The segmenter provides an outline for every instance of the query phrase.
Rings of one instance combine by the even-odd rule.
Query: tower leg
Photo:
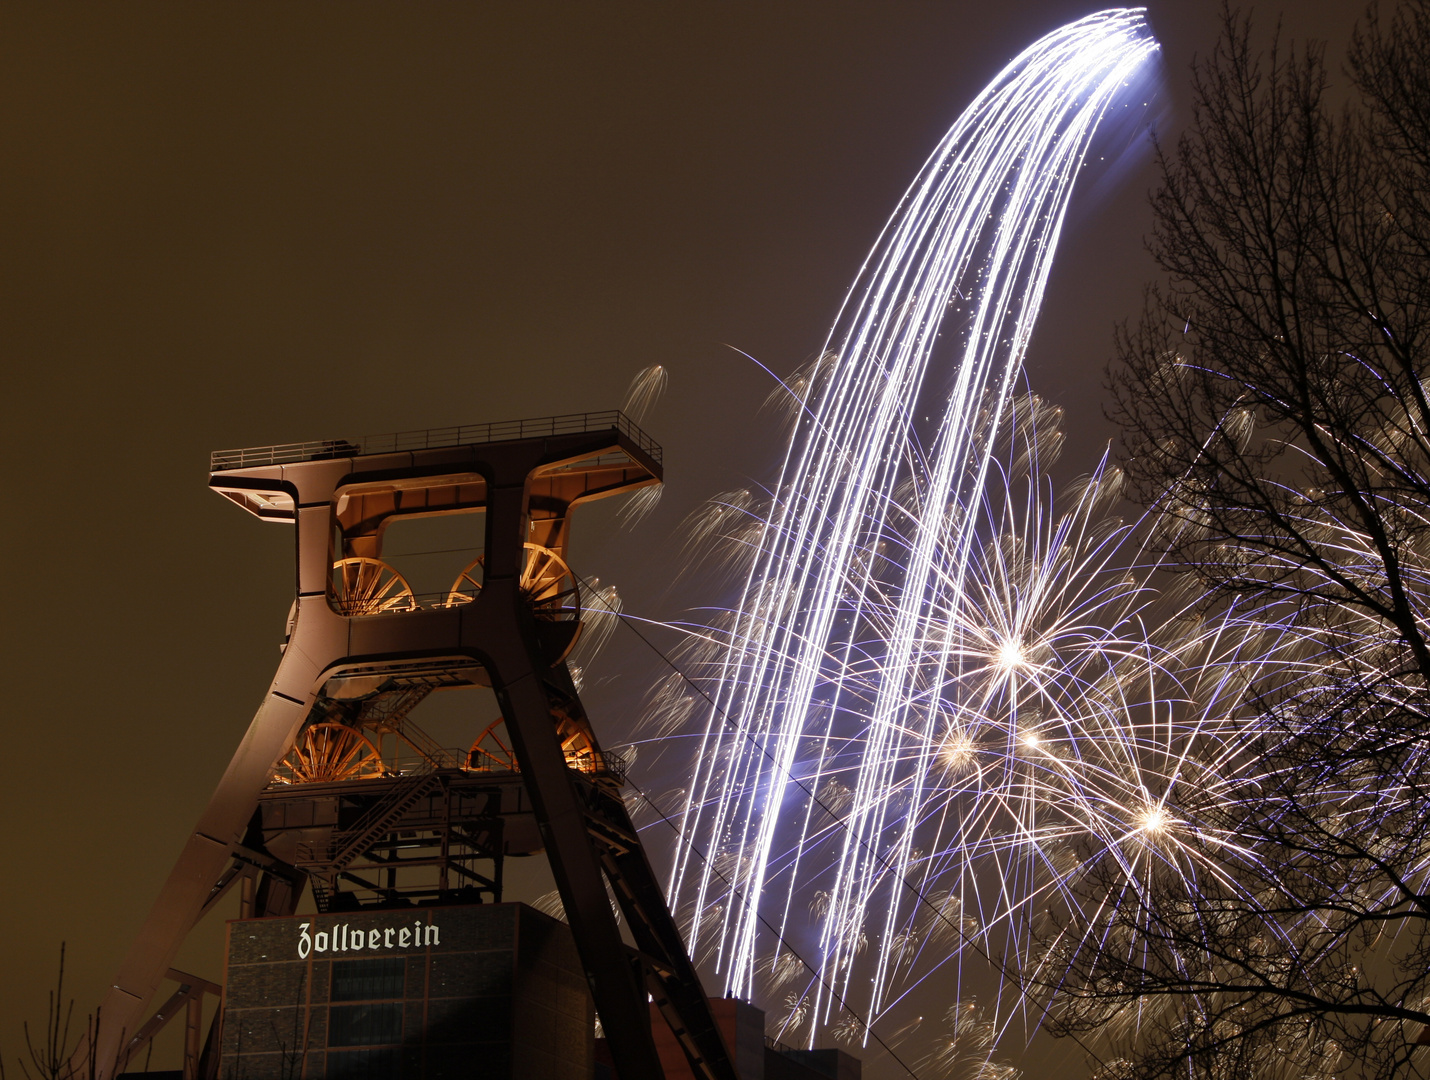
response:
[[[591,793],[588,832],[599,850],[601,861],[640,954],[654,962],[647,965],[646,981],[653,1003],[657,1005],[685,1053],[696,1076],[706,1080],[738,1080],[730,1064],[730,1051],[713,1019],[699,978],[686,952],[684,942],[622,800],[597,788]]]
[[[645,989],[631,964],[606,889],[602,869],[589,835],[585,810],[554,734],[551,702],[529,660],[515,653],[496,665],[501,682],[496,689],[550,859],[551,866],[619,1076],[624,1080],[664,1080],[652,1033]]]

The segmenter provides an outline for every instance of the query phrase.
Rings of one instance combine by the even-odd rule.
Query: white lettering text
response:
[[[350,923],[338,924],[326,930],[312,931],[313,922],[300,923],[296,954],[304,960],[314,953],[339,952],[432,946],[440,944],[440,930],[436,923],[422,923],[419,919],[413,927],[386,927],[367,930],[353,928]]]

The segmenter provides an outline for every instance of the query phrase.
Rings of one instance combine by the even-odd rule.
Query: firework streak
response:
[[[1017,463],[1038,453],[1038,402],[1014,392],[1075,178],[1096,127],[1118,92],[1156,47],[1138,9],[1092,15],[1046,36],[1014,60],[974,101],[928,160],[864,265],[805,391],[771,510],[753,543],[755,554],[717,677],[718,703],[708,720],[684,814],[686,833],[716,855],[708,864],[682,852],[672,873],[672,893],[692,909],[691,945],[713,955],[730,993],[752,997],[757,976],[780,969],[769,938],[759,939],[759,914],[788,934],[816,894],[817,944],[804,937],[821,973],[801,1000],[802,1017],[834,1023],[835,992],[877,1019],[886,1008],[937,876],[978,850],[995,860],[999,914],[968,916],[967,881],[941,894],[940,924],[986,934],[991,918],[1012,918],[1031,888],[1006,854],[1046,827],[1033,812],[1030,769],[1056,783],[1076,747],[1027,763],[1043,728],[1074,729],[1098,693],[1113,693],[1115,665],[1159,665],[1153,646],[1126,646],[1142,592],[1108,564],[1119,537],[1087,525],[1109,478],[1099,470],[1076,513],[1061,523],[1042,519],[1036,476]],[[1167,811],[1135,777],[1146,763],[1121,742],[1098,750],[1119,760],[1097,766],[1126,780],[1119,804],[1133,815],[1128,830],[1159,828]],[[951,787],[999,792],[996,806],[953,821]],[[759,905],[731,901],[730,883]]]

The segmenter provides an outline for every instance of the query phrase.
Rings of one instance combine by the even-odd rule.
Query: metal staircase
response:
[[[401,777],[389,793],[348,829],[333,834],[329,848],[329,856],[325,868],[330,876],[339,874],[423,798],[441,786],[441,777],[434,772]]]

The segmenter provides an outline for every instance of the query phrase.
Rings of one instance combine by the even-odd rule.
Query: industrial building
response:
[[[294,529],[297,589],[277,674],[205,813],[200,817],[103,1004],[104,1023],[92,1053],[100,1080],[128,1073],[166,1023],[184,1018],[184,1080],[485,1080],[607,1077],[616,1080],[858,1080],[858,1062],[843,1052],[796,1050],[767,1042],[761,1012],[746,1003],[707,999],[623,801],[624,762],[601,747],[566,661],[583,630],[582,580],[565,561],[575,506],[662,482],[661,448],[620,413],[609,412],[219,452],[210,461],[210,488],[259,520]],[[393,533],[436,521],[458,521],[468,541],[437,592],[416,588],[383,547]],[[229,923],[226,971],[198,977],[172,968],[180,946],[196,922],[236,892],[241,917]],[[425,732],[413,712],[436,695],[485,693],[497,714],[475,722],[455,749]],[[557,884],[565,921],[504,900],[507,859],[544,854]],[[204,1031],[204,1000],[221,999]],[[307,895],[317,913],[297,913]]]

